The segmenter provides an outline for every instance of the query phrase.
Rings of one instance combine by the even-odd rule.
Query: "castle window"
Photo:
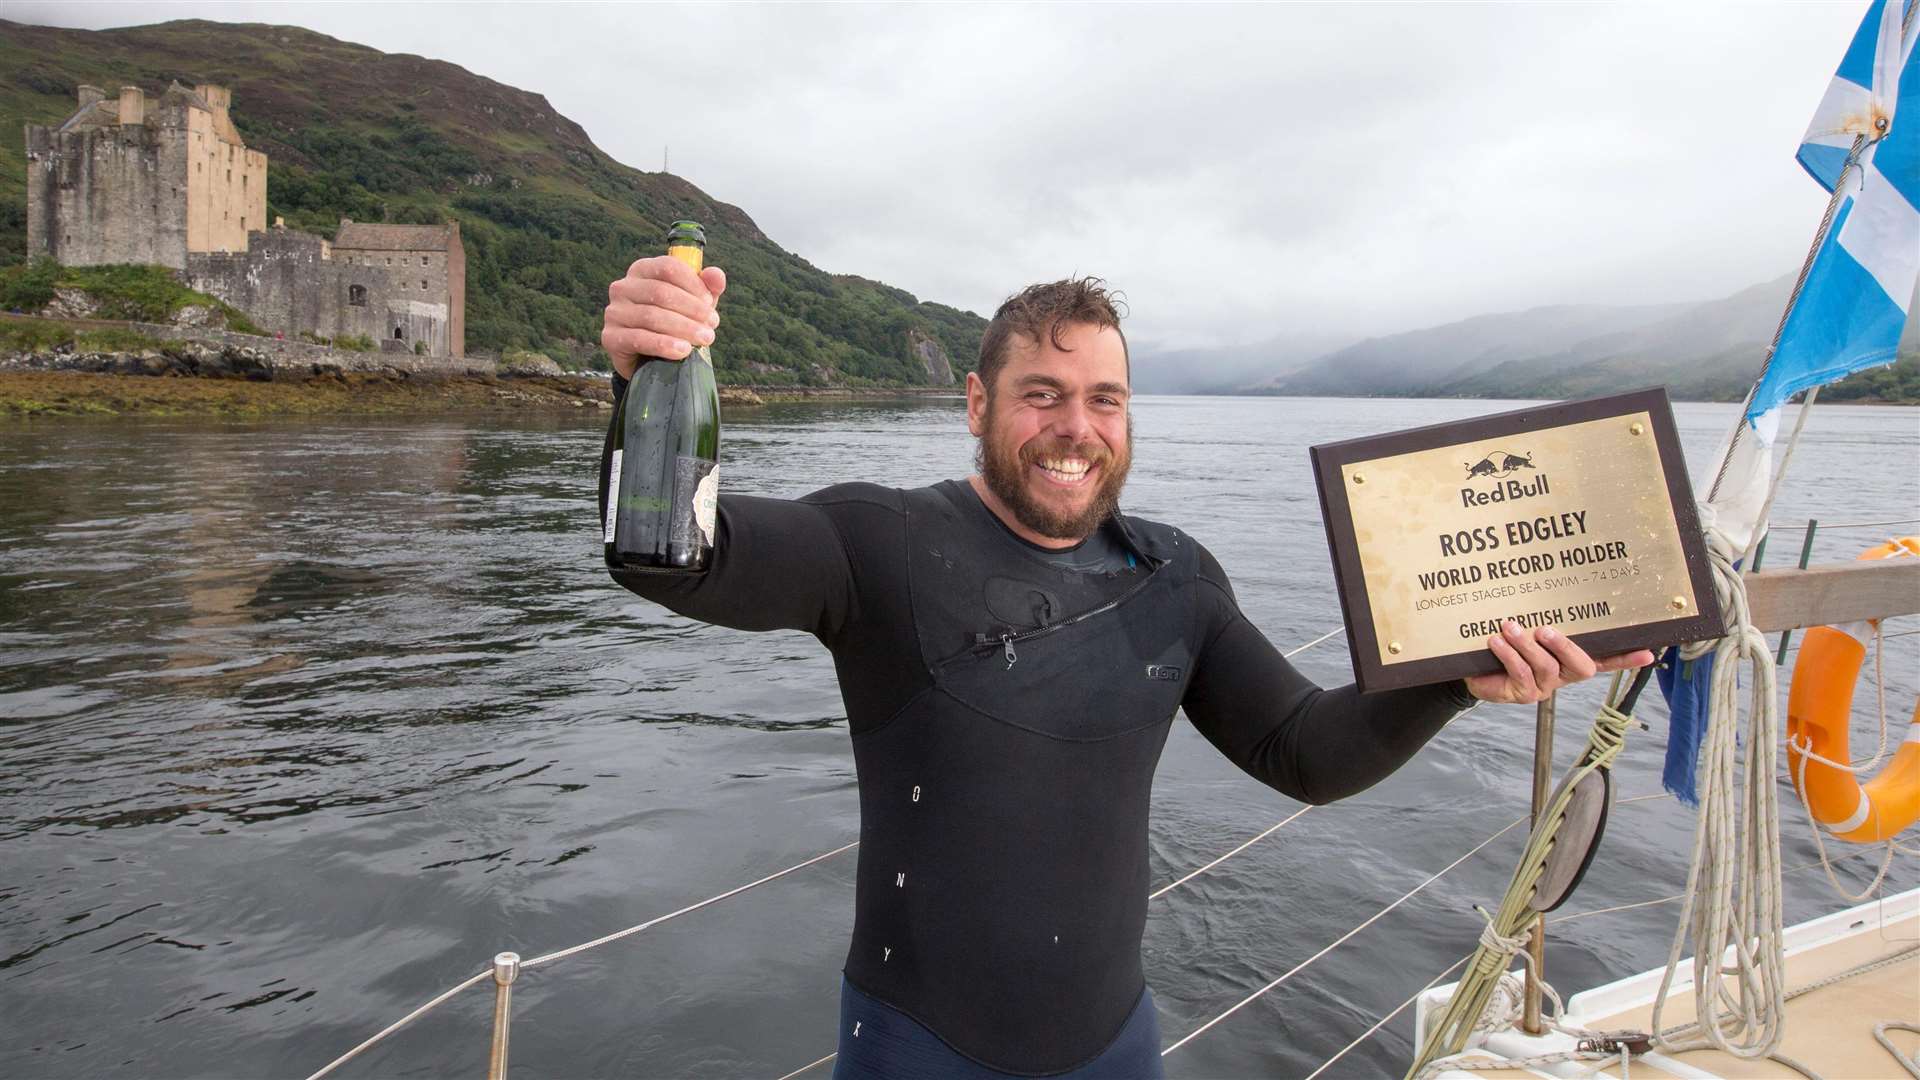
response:
[[[396,340],[404,340],[404,331],[402,327],[396,326],[393,332],[393,338]]]
[[[421,264],[423,267],[429,265],[429,257],[424,254],[421,258]]]
[[[386,259],[386,265],[392,266],[392,257],[388,256]]]
[[[352,306],[367,306],[367,290],[365,286],[353,283],[349,288],[348,303]]]
[[[422,279],[420,285],[421,290],[424,291],[428,288],[428,282],[424,279]]]

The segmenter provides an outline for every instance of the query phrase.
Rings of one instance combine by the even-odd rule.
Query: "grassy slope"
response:
[[[594,356],[606,287],[636,255],[657,252],[667,223],[689,217],[705,224],[714,261],[729,271],[728,319],[715,352],[723,381],[817,384],[918,384],[926,377],[908,350],[908,334],[916,329],[942,342],[959,372],[973,366],[983,319],[862,278],[824,273],[766,238],[741,209],[712,199],[678,176],[634,170],[612,160],[540,96],[496,83],[439,60],[384,53],[293,27],[184,21],[97,33],[0,22],[0,130],[18,133],[25,123],[57,123],[71,113],[81,82],[112,90],[132,83],[156,93],[170,81],[220,83],[234,90],[234,119],[252,146],[270,155],[269,214],[285,215],[289,225],[330,235],[342,214],[358,220],[426,223],[459,219],[468,260],[467,332],[469,349],[535,348],[578,362]],[[0,264],[24,256],[25,165],[18,151],[0,154]]]

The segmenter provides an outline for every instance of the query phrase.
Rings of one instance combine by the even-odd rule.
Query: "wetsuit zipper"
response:
[[[1164,560],[1155,564],[1143,578],[1123,594],[1096,607],[1057,622],[1016,634],[1009,631],[998,635],[975,632],[973,650],[977,653],[986,651],[997,645],[1001,646],[1009,670],[1018,659],[1015,644],[1045,635],[1059,629],[1074,625],[1114,609],[1141,591],[1165,564]]]

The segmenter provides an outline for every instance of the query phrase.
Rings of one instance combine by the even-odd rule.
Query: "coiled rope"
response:
[[[1624,1075],[1630,1067],[1631,1054],[1645,1051],[1645,1044],[1681,1033],[1694,1025],[1680,1024],[1654,1035],[1634,1030],[1595,1031],[1559,1022],[1559,999],[1555,996],[1554,1030],[1582,1038],[1581,1048],[1516,1059],[1503,1057],[1453,1058],[1433,1062],[1419,1075],[1428,1077],[1442,1070],[1476,1071],[1537,1068],[1572,1061],[1622,1061]],[[1906,960],[1920,953],[1920,945],[1912,945],[1795,988],[1783,996],[1788,1000]],[[1515,980],[1506,991],[1506,1011],[1486,1024],[1492,1030],[1512,1029],[1520,1017],[1521,983],[1511,973],[1502,980]],[[1873,1029],[1875,1040],[1918,1080],[1920,1073],[1913,1073],[1913,1064],[1883,1034],[1888,1029],[1918,1030],[1899,1020],[1877,1023]],[[1825,1079],[1808,1065],[1775,1049],[1762,1056],[1813,1080]],[[1711,1048],[1704,1039],[1665,1053],[1678,1053]]]
[[[1709,643],[1696,643],[1680,650],[1683,660],[1713,654],[1714,669],[1700,770],[1701,792],[1692,865],[1679,920],[1651,1017],[1658,1047],[1668,1053],[1709,1045],[1741,1059],[1773,1055],[1783,1034],[1785,998],[1779,826],[1775,779],[1780,730],[1774,659],[1765,639],[1752,625],[1744,583],[1733,564],[1732,544],[1717,528],[1708,535],[1714,589],[1727,623],[1726,636]],[[1684,1042],[1663,1031],[1660,1019],[1688,938],[1694,945],[1693,972],[1696,1022],[1683,1028]],[[1744,661],[1751,685],[1744,784],[1737,778],[1738,681]],[[1732,968],[1722,966],[1729,949],[1733,955]]]
[[[1874,1025],[1873,1034],[1875,1039],[1914,1080],[1920,1080],[1920,1061],[1906,1055],[1897,1048],[1885,1034],[1890,1028],[1911,1032],[1920,1033],[1920,1026],[1902,1021],[1888,1021]]]
[[[1653,1045],[1669,1053],[1711,1047],[1741,1058],[1774,1057],[1783,1032],[1785,1005],[1779,834],[1774,779],[1779,728],[1774,661],[1764,638],[1754,629],[1731,542],[1718,528],[1708,529],[1709,556],[1716,596],[1728,623],[1725,637],[1682,647],[1681,659],[1715,658],[1700,772],[1701,798],[1684,904],[1652,1011]],[[1610,762],[1619,752],[1629,718],[1616,709],[1622,675],[1618,674],[1590,734],[1588,751],[1544,811],[1496,915],[1490,915],[1473,958],[1439,1021],[1427,1034],[1407,1078],[1424,1077],[1453,1064],[1473,1034],[1500,1024],[1507,1009],[1489,1009],[1516,953],[1529,965],[1531,957],[1519,951],[1537,914],[1529,904],[1574,787],[1582,776]],[[1664,1030],[1659,1023],[1685,946],[1692,940],[1696,1021]],[[1752,675],[1745,782],[1737,770],[1739,736],[1738,681],[1743,661]],[[1610,1039],[1614,1033],[1581,1032],[1559,1024],[1556,996],[1555,1029],[1589,1038]],[[1596,1060],[1576,1051],[1545,1056],[1553,1061]],[[1546,1062],[1529,1059],[1508,1064],[1527,1066]]]
[[[1624,747],[1625,735],[1633,720],[1620,706],[1628,706],[1622,672],[1614,675],[1609,692],[1590,730],[1586,751],[1545,805],[1529,835],[1528,842],[1496,913],[1480,912],[1486,921],[1479,943],[1439,1021],[1426,1033],[1419,1051],[1406,1074],[1409,1079],[1427,1074],[1441,1060],[1463,1051],[1470,1036],[1488,1026],[1489,1004],[1510,978],[1506,971],[1517,953],[1530,966],[1533,958],[1524,951],[1530,929],[1541,914],[1530,905],[1579,782],[1596,772],[1609,768]],[[1557,995],[1541,980],[1542,991],[1553,998],[1556,1018],[1560,1008]]]

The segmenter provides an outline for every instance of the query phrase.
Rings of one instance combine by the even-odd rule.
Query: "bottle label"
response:
[[[669,525],[669,541],[676,544],[711,546],[717,493],[717,479],[714,462],[698,457],[681,455],[675,457],[675,478],[672,509]]]
[[[719,472],[717,465],[698,481],[693,504],[695,520],[707,546],[712,547],[715,542],[715,533]]]
[[[612,450],[608,482],[609,486],[604,527],[604,544],[613,544],[615,539],[616,524],[622,475],[621,471],[623,454],[623,449]]]

